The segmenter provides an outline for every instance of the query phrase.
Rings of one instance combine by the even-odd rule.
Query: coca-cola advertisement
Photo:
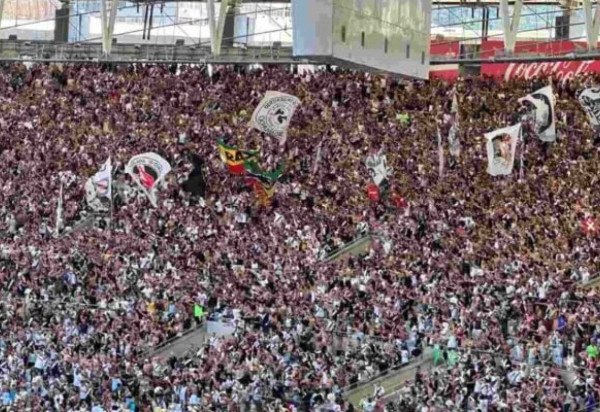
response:
[[[481,74],[488,75],[508,80],[518,78],[530,79],[539,76],[546,76],[551,75],[558,80],[566,80],[582,73],[595,72],[600,72],[600,61],[590,60],[580,61],[536,62],[524,63],[483,64],[481,67]],[[586,49],[586,43],[567,41],[556,41],[552,42],[536,41],[525,41],[516,43],[515,54],[555,55],[568,53]],[[488,41],[481,43],[482,58],[494,56],[497,50],[502,50],[504,44],[500,41]]]
[[[552,75],[556,79],[560,81],[567,80],[582,73],[595,72],[600,72],[600,61],[586,60],[588,61],[570,61],[548,62],[518,63],[513,63],[502,65],[491,65],[493,64],[484,65],[486,71],[495,76],[502,77],[506,80],[517,78],[531,79],[540,76]],[[494,66],[504,66],[502,67],[492,67]],[[482,66],[482,73],[486,74],[483,70]]]
[[[481,65],[481,74],[507,80],[518,78],[530,79],[535,77],[552,75],[556,80],[566,80],[583,73],[600,72],[600,61],[592,60],[578,61],[535,62],[527,63],[493,63]],[[515,54],[530,54],[539,56],[545,54],[550,56],[559,55],[586,49],[586,44],[581,42],[563,41],[522,41],[516,43]],[[441,78],[451,80],[458,78],[458,65],[431,65],[430,78]],[[499,51],[503,50],[503,41],[482,41],[480,57],[484,59],[497,56]],[[439,42],[432,42],[431,49],[431,56],[450,56],[449,50],[456,51],[457,56],[461,44],[457,42],[447,42],[443,48]]]

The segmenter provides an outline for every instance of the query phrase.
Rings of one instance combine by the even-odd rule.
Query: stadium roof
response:
[[[499,6],[499,0],[432,0],[433,5],[441,5],[472,6],[479,6],[488,5]],[[556,5],[563,6],[570,1],[566,0],[524,0],[524,5]],[[290,3],[292,0],[234,0],[238,3]],[[147,2],[156,2],[156,0],[131,0],[134,2],[138,2],[142,3]],[[208,0],[184,0],[187,2],[205,2]],[[164,0],[163,1],[179,2],[182,0]],[[514,0],[509,0],[510,4],[514,3]],[[575,3],[572,0],[571,3]]]

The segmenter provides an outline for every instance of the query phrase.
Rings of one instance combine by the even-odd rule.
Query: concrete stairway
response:
[[[171,339],[153,350],[147,355],[150,357],[159,357],[165,359],[173,356],[180,357],[186,354],[190,350],[194,348],[198,348],[204,344],[208,337],[208,334],[204,325],[186,332],[182,336]]]
[[[589,280],[587,283],[582,283],[581,286],[586,289],[592,289],[599,288],[600,286],[600,276],[599,276]]]
[[[386,397],[392,394],[402,388],[403,384],[415,378],[417,368],[420,367],[422,371],[426,371],[432,368],[433,364],[433,351],[430,349],[426,349],[421,357],[417,359],[405,366],[391,371],[367,382],[361,384],[346,391],[344,397],[356,407],[360,406],[360,401],[365,398],[373,394],[373,387],[376,383],[384,388]]]

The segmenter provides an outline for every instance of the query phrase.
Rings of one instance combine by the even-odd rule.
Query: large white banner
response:
[[[253,127],[272,136],[280,138],[285,138],[290,121],[300,101],[297,97],[282,93],[273,91],[268,91],[253,113],[250,124]]]
[[[162,157],[155,153],[149,152],[132,157],[126,166],[126,171],[145,193],[154,207],[157,207],[157,201],[155,191],[158,183],[170,172],[171,168],[170,164]]]
[[[600,126],[600,88],[596,87],[584,89],[581,93],[578,98],[583,108],[587,114],[591,124],[594,126]]]
[[[555,113],[555,101],[551,85],[538,90],[524,97],[519,99],[519,103],[530,102],[534,107],[535,124],[536,132],[541,140],[547,142],[553,142],[556,140]]]
[[[504,128],[485,134],[488,160],[488,173],[493,176],[502,175],[508,175],[512,173],[517,143],[521,130],[521,123]]]
[[[106,205],[102,203],[102,199],[106,199],[110,200],[112,196],[112,168],[110,156],[107,161],[102,166],[99,171],[87,180],[84,187],[86,192],[86,201],[89,207],[96,211],[104,210],[108,209]]]
[[[382,182],[386,180],[393,170],[387,166],[387,159],[385,154],[382,154],[382,149],[380,151],[367,157],[365,161],[366,166],[369,174],[377,186],[380,186]]]

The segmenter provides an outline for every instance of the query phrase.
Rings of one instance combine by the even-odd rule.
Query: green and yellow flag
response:
[[[281,176],[284,169],[283,163],[280,163],[276,170],[269,172],[263,171],[258,164],[255,159],[251,159],[244,162],[246,173],[246,182],[255,192],[260,202],[264,206],[268,206],[274,194],[274,186]]]
[[[257,155],[257,151],[251,151],[241,150],[235,147],[227,145],[222,139],[217,142],[221,160],[227,165],[231,174],[241,175],[245,173],[245,167],[244,165],[245,161],[252,161],[256,159]]]

